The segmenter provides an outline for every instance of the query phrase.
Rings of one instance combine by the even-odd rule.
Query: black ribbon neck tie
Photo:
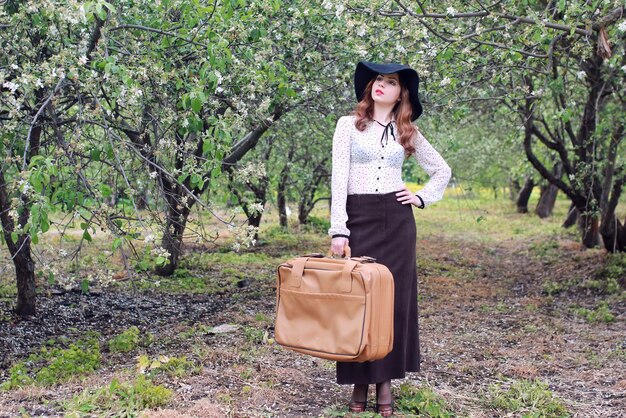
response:
[[[376,120],[373,120],[376,122],[381,126],[385,128],[383,132],[380,140],[382,145],[384,146],[388,144],[389,132],[390,130],[392,136],[395,142],[396,139],[393,126],[393,121],[391,121],[387,124],[386,125]],[[383,138],[385,142],[383,143]]]

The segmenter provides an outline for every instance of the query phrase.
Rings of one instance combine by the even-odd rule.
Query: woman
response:
[[[351,412],[363,412],[366,408],[369,383],[376,383],[376,411],[383,416],[391,416],[393,412],[391,389],[391,379],[404,378],[407,371],[419,371],[420,365],[417,313],[416,229],[412,206],[423,208],[441,199],[451,175],[450,167],[411,122],[420,116],[422,109],[418,96],[419,79],[416,71],[405,65],[359,62],[355,72],[355,91],[358,103],[353,114],[339,118],[333,140],[332,159],[332,188],[331,223],[329,233],[332,237],[331,252],[336,255],[344,254],[344,246],[349,245],[353,256],[367,255],[376,258],[379,263],[386,265],[394,276],[395,297],[394,306],[394,349],[382,360],[359,363],[337,362],[337,380],[339,384],[355,384],[349,406]],[[417,195],[405,187],[401,177],[401,169],[404,159],[412,155],[429,175],[430,179]]]

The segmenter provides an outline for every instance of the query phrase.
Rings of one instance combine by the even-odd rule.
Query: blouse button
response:
[[[384,156],[381,156],[381,159],[384,159]]]

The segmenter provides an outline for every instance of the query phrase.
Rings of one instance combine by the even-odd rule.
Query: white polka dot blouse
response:
[[[338,121],[334,135],[332,148],[331,209],[331,226],[328,232],[330,236],[349,236],[350,232],[346,225],[348,218],[346,210],[346,199],[348,194],[384,194],[404,189],[405,185],[401,177],[403,162],[405,158],[404,148],[389,135],[389,141],[380,141],[384,128],[375,122],[371,122],[362,133],[355,126],[355,115],[341,117]],[[417,137],[413,156],[431,178],[417,194],[422,199],[425,207],[441,199],[451,176],[451,169],[442,157],[420,133]],[[397,136],[397,127],[393,121],[394,132]]]

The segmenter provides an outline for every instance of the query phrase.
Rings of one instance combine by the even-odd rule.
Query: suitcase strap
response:
[[[299,257],[293,261],[290,279],[283,284],[288,287],[300,288],[305,266],[306,263],[310,257]],[[359,261],[351,260],[346,260],[342,270],[340,281],[339,290],[342,293],[350,293],[352,289],[352,272],[359,263]]]

